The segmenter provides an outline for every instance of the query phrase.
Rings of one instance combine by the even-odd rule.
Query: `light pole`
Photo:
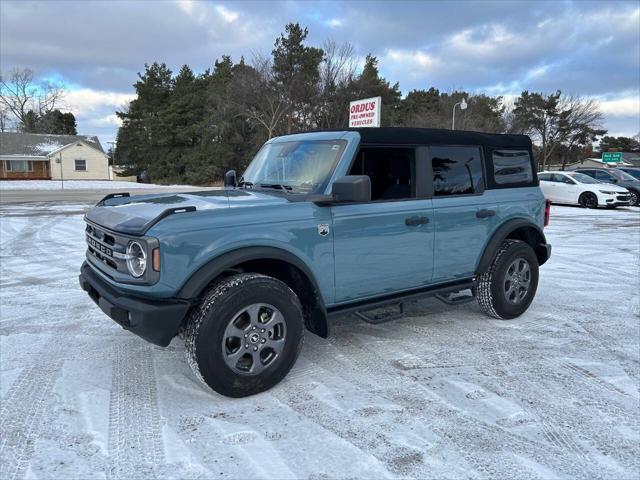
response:
[[[463,110],[467,109],[468,104],[465,98],[463,98],[461,102],[454,104],[452,118],[452,130],[455,130],[455,116],[456,108],[459,104],[461,110]]]
[[[63,170],[62,160],[62,156],[61,152],[59,152],[59,156],[58,163],[60,163],[60,167],[61,183],[61,189],[64,189]]]

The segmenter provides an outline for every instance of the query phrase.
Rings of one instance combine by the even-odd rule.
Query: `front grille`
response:
[[[87,251],[90,256],[99,261],[98,265],[104,265],[115,271],[128,274],[124,258],[123,257],[126,250],[128,239],[114,235],[92,224],[87,224],[85,231],[86,235]],[[110,273],[107,269],[107,273]]]
[[[629,198],[631,198],[627,195],[620,195],[616,197],[618,201],[629,201]]]

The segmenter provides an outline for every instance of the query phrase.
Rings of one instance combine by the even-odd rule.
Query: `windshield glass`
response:
[[[568,173],[567,175],[572,178],[579,183],[586,184],[595,184],[604,183],[589,176],[581,173]]]
[[[290,191],[317,191],[325,186],[329,176],[343,152],[347,142],[343,140],[317,141],[304,141],[278,142],[264,145],[254,158],[241,179],[240,186],[271,188]]]
[[[613,169],[609,172],[615,177],[619,180],[623,180],[632,181],[636,180],[634,177],[623,171],[621,170]]]
[[[624,172],[633,177],[637,180],[640,180],[640,170],[628,170]]]

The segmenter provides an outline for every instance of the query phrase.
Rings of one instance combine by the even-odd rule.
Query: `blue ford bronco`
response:
[[[500,319],[513,319],[527,310],[535,295],[540,267],[552,252],[543,232],[550,209],[538,185],[530,140],[528,136],[410,128],[374,128],[295,134],[271,139],[261,148],[242,176],[227,172],[224,189],[189,193],[130,196],[125,193],[108,195],[86,214],[86,260],[81,268],[80,285],[107,315],[126,329],[156,345],[167,346],[177,334],[185,339],[187,360],[195,375],[212,389],[226,396],[241,397],[261,392],[275,385],[290,371],[301,349],[305,330],[327,338],[332,317],[352,312],[371,323],[388,319],[370,312],[398,306],[401,313],[403,302],[432,294],[449,303],[460,299],[459,291],[477,299],[483,312]]]

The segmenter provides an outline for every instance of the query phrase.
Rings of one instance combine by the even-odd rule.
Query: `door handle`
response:
[[[413,217],[409,217],[405,219],[405,224],[408,226],[413,226],[424,225],[428,223],[429,221],[430,220],[426,217],[419,217],[415,216]]]
[[[496,212],[494,210],[486,209],[481,209],[476,212],[476,217],[479,218],[486,218],[494,216]]]

